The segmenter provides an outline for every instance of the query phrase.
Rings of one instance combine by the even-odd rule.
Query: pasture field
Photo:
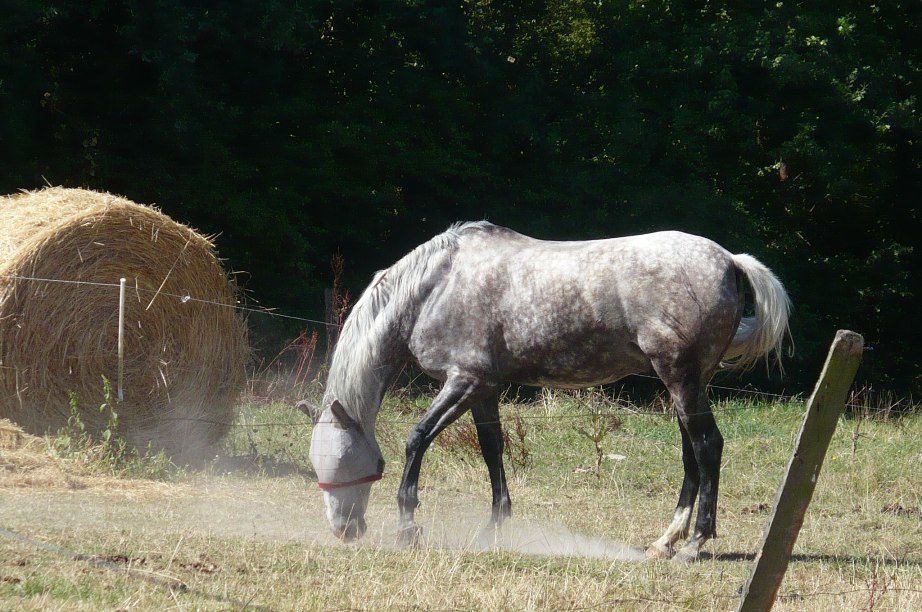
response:
[[[161,482],[114,478],[74,480],[0,476],[0,527],[92,557],[90,563],[0,537],[0,609],[408,609],[635,609],[734,610],[803,414],[803,403],[718,402],[715,407],[725,440],[717,539],[709,543],[702,559],[689,567],[662,560],[642,560],[636,550],[658,537],[671,517],[681,478],[679,436],[674,418],[667,414],[635,414],[619,409],[621,425],[602,441],[603,462],[597,473],[594,444],[575,428],[593,429],[593,420],[584,414],[600,404],[589,394],[550,394],[530,404],[506,403],[502,412],[512,445],[506,462],[515,516],[499,534],[479,532],[489,514],[489,482],[466,415],[428,454],[423,468],[418,519],[425,532],[420,546],[403,550],[392,545],[403,439],[427,400],[389,396],[379,418],[379,435],[388,463],[385,478],[373,489],[367,536],[357,545],[338,544],[327,532],[321,498],[308,473],[309,424],[304,416],[281,405],[245,405],[223,456],[206,471],[178,471]],[[922,610],[922,416],[916,413],[894,420],[841,419],[775,609],[780,610]],[[182,581],[184,588],[164,588],[168,580]],[[57,466],[66,471],[67,458],[56,458]]]

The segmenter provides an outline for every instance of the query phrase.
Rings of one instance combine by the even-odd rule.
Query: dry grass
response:
[[[0,498],[0,526],[137,569],[184,581],[189,590],[174,592],[141,579],[18,544],[0,541],[0,608],[40,609],[159,608],[221,609],[264,606],[275,609],[323,609],[444,608],[720,610],[734,609],[802,414],[803,405],[720,404],[720,423],[727,438],[718,524],[721,537],[707,547],[711,555],[689,568],[664,561],[624,562],[602,545],[624,542],[641,547],[657,537],[672,513],[681,474],[677,431],[669,416],[623,415],[623,426],[604,441],[606,454],[624,455],[625,460],[604,459],[599,475],[577,469],[596,464],[594,445],[574,429],[583,406],[564,394],[541,406],[503,407],[522,411],[532,462],[509,482],[516,512],[508,531],[518,543],[485,552],[477,532],[488,515],[489,497],[485,467],[465,448],[434,446],[424,466],[419,517],[427,538],[420,548],[399,549],[392,546],[400,448],[418,406],[387,404],[380,420],[382,443],[390,463],[384,480],[375,487],[369,512],[370,533],[360,545],[340,545],[327,534],[319,494],[304,476],[194,474],[172,492],[131,500],[95,489],[66,492],[8,488]],[[898,421],[865,421],[852,457],[853,421],[841,420],[777,604],[776,610],[922,609],[922,523],[917,509],[922,505],[922,417],[910,416]],[[227,443],[230,454],[257,454],[274,464],[302,461],[310,435],[305,417],[282,407],[252,406],[242,410],[248,428],[237,429]],[[569,538],[572,554],[523,554],[529,541],[550,543],[543,549],[551,553]]]
[[[87,427],[99,429],[105,420],[98,410],[103,374],[114,382],[117,376],[118,288],[109,286],[41,282],[20,277],[117,284],[121,276],[128,279],[125,350],[125,400],[120,409],[125,435],[142,449],[150,442],[175,454],[194,455],[201,449],[188,447],[189,440],[207,446],[223,437],[232,418],[234,404],[244,381],[244,363],[248,353],[244,326],[234,311],[235,290],[217,258],[211,241],[153,209],[113,195],[78,189],[49,188],[0,198],[0,416],[7,416],[35,433],[64,426],[70,391],[76,391]],[[173,297],[187,295],[229,306],[221,307]]]
[[[81,460],[74,457],[62,456],[55,449],[52,439],[30,435],[8,420],[0,419],[0,490],[7,494],[15,490],[25,490],[31,493],[50,491],[67,491],[118,492],[133,495],[146,495],[157,496],[181,494],[188,489],[186,485],[147,479],[117,477],[101,469],[89,459]]]

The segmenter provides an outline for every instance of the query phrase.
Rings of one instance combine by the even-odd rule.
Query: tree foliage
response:
[[[219,247],[234,269],[250,271],[243,283],[259,300],[297,314],[318,315],[332,252],[342,252],[350,267],[349,283],[359,289],[371,273],[455,220],[485,218],[540,237],[587,239],[671,228],[709,236],[735,252],[751,252],[776,270],[790,289],[796,308],[793,321],[798,353],[787,383],[801,386],[813,378],[836,327],[861,330],[874,348],[863,369],[866,381],[903,391],[920,389],[918,303],[920,158],[920,5],[914,2],[750,3],[655,1],[635,2],[370,0],[187,2],[5,0],[0,49],[0,186],[6,192],[50,183],[96,187],[158,204],[175,217],[220,235]]]

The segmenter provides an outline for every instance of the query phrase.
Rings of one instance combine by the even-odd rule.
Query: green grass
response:
[[[705,548],[711,555],[688,568],[664,561],[637,563],[572,556],[537,556],[508,551],[475,552],[431,546],[400,550],[391,545],[396,516],[395,498],[406,434],[428,400],[389,397],[380,418],[379,435],[388,463],[386,476],[374,489],[369,510],[370,535],[359,545],[339,545],[326,531],[321,500],[306,470],[311,427],[304,416],[284,406],[243,406],[240,421],[227,442],[227,453],[239,459],[218,461],[210,472],[182,474],[174,487],[139,493],[57,492],[23,489],[4,491],[0,503],[0,525],[87,554],[132,559],[133,568],[183,580],[188,592],[171,592],[137,577],[96,567],[19,544],[0,541],[0,608],[235,608],[247,603],[275,608],[509,608],[734,609],[759,539],[803,414],[803,404],[719,403],[715,408],[725,441],[717,538]],[[841,419],[776,607],[781,610],[922,609],[922,451],[922,416],[912,415],[899,420],[862,422],[854,455],[852,451],[856,420]],[[588,394],[553,394],[536,403],[503,405],[504,421],[511,430],[518,413],[526,431],[527,465],[507,460],[515,517],[509,529],[562,530],[642,547],[660,535],[672,513],[682,475],[678,430],[671,416],[621,413],[622,426],[603,440],[603,451],[625,456],[625,460],[606,459],[596,474],[594,444],[575,429],[586,424],[585,412],[598,398]],[[453,443],[433,445],[423,467],[419,520],[432,542],[444,531],[455,543],[489,516],[489,481],[478,451],[455,438]],[[250,466],[250,471],[223,475],[229,466]],[[467,416],[456,427],[471,427]]]

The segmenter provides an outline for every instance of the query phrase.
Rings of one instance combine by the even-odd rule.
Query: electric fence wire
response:
[[[282,313],[266,308],[255,308],[239,304],[231,304],[203,298],[193,297],[191,293],[179,294],[144,288],[134,287],[136,291],[177,299],[184,303],[192,302],[224,308],[231,308],[243,312],[319,325],[332,328],[342,328],[341,324]],[[535,414],[519,415],[524,419],[547,420],[578,419],[612,415],[624,415],[669,418],[674,414],[670,411],[636,410],[622,407],[619,411],[597,411],[571,412],[556,414]],[[0,276],[0,278],[36,282],[94,286],[118,289],[120,283],[50,278],[9,274]],[[756,396],[773,398],[775,402],[784,403],[801,400],[799,395],[788,395],[729,386],[709,384],[708,388]],[[714,407],[707,411],[702,411],[695,414],[716,414],[724,412],[746,410],[751,408],[745,404],[736,406],[730,405]],[[232,422],[231,427],[261,427],[282,426],[299,427],[303,425],[295,423],[275,422],[245,424]],[[887,409],[874,409],[866,405],[849,403],[845,406],[864,410],[868,415],[876,413],[890,413]],[[212,421],[190,417],[181,418],[159,417],[159,421],[168,420],[198,422],[220,424]],[[390,424],[416,424],[414,420],[386,420]],[[635,372],[634,376],[658,381],[659,377]],[[15,369],[15,367],[4,363],[0,368]],[[620,404],[616,401],[608,403]]]

